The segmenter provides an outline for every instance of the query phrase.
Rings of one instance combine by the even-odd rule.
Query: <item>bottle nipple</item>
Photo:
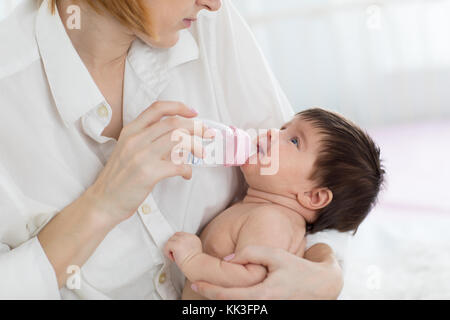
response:
[[[252,149],[252,141],[251,137],[248,133],[241,129],[237,128],[233,126],[229,126],[231,127],[233,136],[230,140],[227,136],[227,144],[225,160],[225,166],[239,166],[244,165],[247,161],[253,154]]]

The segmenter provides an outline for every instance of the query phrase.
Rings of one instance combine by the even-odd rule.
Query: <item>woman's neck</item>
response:
[[[289,196],[281,195],[259,190],[249,187],[245,196],[242,202],[245,203],[260,203],[275,204],[283,207],[288,210],[301,216],[307,221],[312,221],[315,212],[304,207],[298,202],[295,195]]]
[[[101,15],[97,14],[89,5],[81,2],[78,4],[80,8],[81,28],[77,29],[68,29],[66,22],[70,16],[66,11],[69,6],[74,4],[73,0],[59,0],[57,4],[60,17],[65,27],[67,33],[77,52],[86,66],[90,71],[95,73],[113,69],[115,67],[122,68],[127,55],[128,51],[136,37],[132,32],[122,25],[114,18],[106,12]]]

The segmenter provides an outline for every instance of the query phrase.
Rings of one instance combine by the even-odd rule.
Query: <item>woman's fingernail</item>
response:
[[[190,106],[190,110],[197,114],[198,114],[198,112],[195,108],[191,107]]]
[[[214,138],[217,134],[217,130],[213,128],[207,128],[205,129],[205,133],[204,137],[208,139],[209,137],[209,139]]]
[[[228,261],[232,260],[235,256],[234,252],[233,254],[231,254],[223,258],[223,260]]]
[[[196,284],[192,284],[191,287],[191,288],[194,292],[198,292],[198,288]]]

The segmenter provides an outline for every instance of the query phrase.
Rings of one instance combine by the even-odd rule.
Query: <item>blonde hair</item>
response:
[[[144,0],[81,0],[88,4],[100,15],[104,10],[109,13],[125,26],[137,31],[139,31],[151,36],[153,35],[150,28],[151,25],[149,17],[144,4]],[[56,4],[57,0],[50,0],[50,7],[53,15],[55,12]]]

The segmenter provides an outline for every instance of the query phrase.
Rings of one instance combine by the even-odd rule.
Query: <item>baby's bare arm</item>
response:
[[[262,270],[261,267],[253,265],[240,265],[227,262],[222,259],[212,256],[203,252],[200,239],[195,235],[182,232],[178,232],[168,241],[165,247],[165,252],[167,256],[177,263],[178,266],[184,274],[191,282],[200,281],[205,281],[226,287],[238,286],[243,287],[254,285],[262,281],[266,274],[266,269]]]
[[[204,281],[225,287],[246,287],[254,285],[260,282],[266,277],[267,271],[264,266],[251,264],[243,265],[230,263],[216,257],[207,254],[202,251],[202,246],[199,238],[194,235],[183,233],[177,233],[168,243],[166,247],[166,251],[171,251],[174,259],[180,268],[189,280],[193,282],[198,281]],[[237,241],[236,252],[249,245],[259,245],[266,246],[288,250],[292,240],[294,230],[291,222],[286,216],[271,208],[262,208],[252,214],[240,230]]]

